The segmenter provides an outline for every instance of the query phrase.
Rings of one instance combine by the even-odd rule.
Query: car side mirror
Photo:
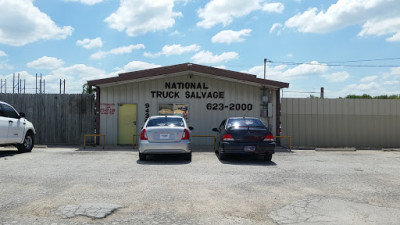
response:
[[[193,130],[194,128],[190,126],[189,125],[189,130]]]
[[[217,128],[213,128],[212,131],[217,132],[219,132]]]
[[[25,118],[26,117],[25,113],[21,112],[19,112],[20,118]]]

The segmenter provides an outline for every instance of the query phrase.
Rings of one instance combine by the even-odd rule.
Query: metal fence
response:
[[[292,136],[293,146],[302,147],[363,147],[370,148],[374,147],[385,148],[400,147],[400,100],[366,99],[303,99],[283,98],[281,104],[281,136]],[[288,145],[287,140],[282,140],[282,145]]]
[[[83,143],[83,134],[94,133],[95,121],[95,114],[94,110],[95,104],[95,100],[94,95],[84,94],[0,94],[0,100],[9,103],[17,110],[26,114],[26,118],[34,124],[37,133],[35,137],[35,143],[48,145],[53,144],[79,144]]]

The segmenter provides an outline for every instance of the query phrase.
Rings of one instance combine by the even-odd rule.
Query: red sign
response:
[[[113,115],[114,115],[115,111],[115,104],[113,103],[101,103],[100,108],[100,114]]]

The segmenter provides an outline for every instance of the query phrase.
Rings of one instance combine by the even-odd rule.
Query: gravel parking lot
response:
[[[155,156],[145,162],[138,161],[138,153],[129,149],[113,148],[109,146],[104,150],[97,147],[84,150],[80,148],[36,148],[30,153],[19,154],[6,148],[0,148],[0,224],[253,224],[400,224],[400,152],[369,151],[337,151],[331,152],[309,151],[278,152],[273,157],[272,162],[268,163],[257,157],[233,157],[220,162],[212,151],[194,152],[192,162],[185,161],[183,157],[169,156]]]

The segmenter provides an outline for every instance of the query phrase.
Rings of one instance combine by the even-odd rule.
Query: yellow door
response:
[[[118,144],[121,145],[134,145],[136,141],[136,138],[133,138],[133,135],[136,135],[136,104],[119,104],[118,107]]]

